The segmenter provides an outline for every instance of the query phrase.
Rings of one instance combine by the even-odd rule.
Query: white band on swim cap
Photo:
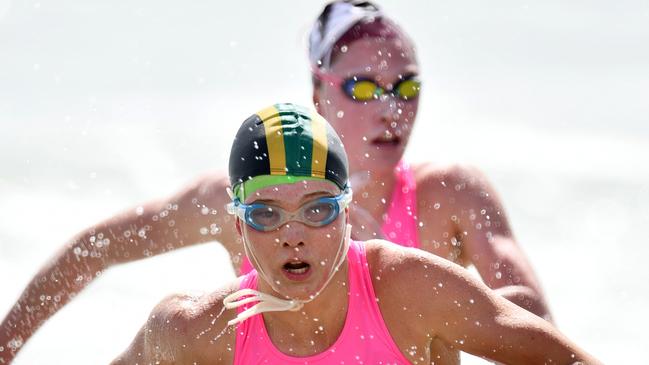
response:
[[[353,26],[358,22],[365,19],[373,19],[383,15],[381,11],[374,5],[368,2],[356,4],[352,2],[337,1],[330,4],[330,8],[328,16],[323,25],[322,19],[318,19],[314,24],[309,37],[309,57],[312,67],[327,69],[330,65],[332,48],[339,39],[343,35]]]

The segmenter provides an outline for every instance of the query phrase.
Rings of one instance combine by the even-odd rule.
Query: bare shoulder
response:
[[[422,250],[402,247],[382,240],[366,241],[366,254],[372,277],[372,282],[382,314],[391,332],[406,338],[412,336],[416,338],[439,335],[438,331],[444,328],[446,322],[457,319],[460,313],[458,306],[465,306],[487,296],[487,289],[484,284],[477,280],[467,271],[457,264]]]
[[[238,280],[229,285],[212,293],[202,295],[182,294],[174,294],[165,298],[154,308],[138,336],[134,342],[141,350],[136,354],[141,356],[140,361],[149,361],[161,364],[182,363],[200,363],[231,364],[232,353],[235,343],[234,328],[228,327],[227,322],[237,315],[233,311],[224,309],[223,299],[238,288]],[[136,351],[128,351],[124,354],[130,353],[131,359]]]
[[[430,163],[420,163],[413,166],[413,170],[418,187],[425,187],[423,192],[432,190],[433,191],[445,190],[449,192],[459,192],[470,187],[475,187],[488,186],[489,184],[485,174],[481,170],[474,166],[462,164],[456,164],[442,165]]]
[[[426,314],[429,320],[443,322],[458,315],[458,307],[489,297],[491,292],[487,286],[464,268],[457,264],[425,251],[417,249],[401,247],[386,241],[376,240],[366,243],[366,252],[375,290],[379,300],[389,303],[394,302],[395,309],[400,311],[401,316],[405,315],[404,304],[414,313],[418,316]]]
[[[365,242],[366,255],[371,272],[375,275],[386,274],[398,282],[402,280],[404,285],[409,286],[411,285],[416,286],[418,281],[430,281],[429,275],[439,277],[443,274],[448,273],[452,275],[464,275],[464,270],[458,265],[450,261],[425,251],[413,248],[406,247],[383,240],[371,240]]]
[[[226,189],[230,184],[227,172],[223,171],[213,171],[211,172],[200,175],[188,183],[183,190],[181,190],[180,194],[189,194],[197,199],[194,203],[201,203],[200,199],[208,199],[202,203],[205,203],[215,199],[222,200],[227,200],[228,196],[227,197]]]
[[[457,164],[442,166],[426,163],[417,165],[413,168],[417,184],[418,206],[421,215],[442,213],[442,216],[455,217],[453,222],[456,226],[462,221],[466,223],[472,215],[488,214],[492,217],[499,215],[504,220],[502,203],[495,189],[481,170],[474,166]]]

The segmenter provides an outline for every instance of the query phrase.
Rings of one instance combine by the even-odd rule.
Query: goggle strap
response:
[[[244,321],[252,316],[266,312],[279,311],[296,311],[301,309],[303,305],[312,301],[325,289],[338,271],[347,256],[350,244],[351,236],[351,225],[347,224],[345,228],[344,237],[340,245],[336,254],[336,261],[327,279],[321,289],[313,295],[307,300],[289,300],[278,298],[272,295],[260,292],[249,288],[241,289],[227,296],[223,301],[225,308],[230,309],[236,308],[255,301],[259,301],[255,305],[241,312],[233,319],[228,321],[228,325],[234,325]],[[270,282],[263,272],[258,272],[266,282]],[[258,264],[254,253],[251,258]],[[248,239],[244,239],[244,245]],[[247,298],[240,299],[245,296]]]
[[[351,230],[352,226],[348,223],[345,228],[344,238],[342,243],[339,247],[338,251],[336,255],[337,261],[334,266],[332,271],[330,273],[328,278],[325,282],[321,289],[308,300],[302,301],[300,302],[304,303],[308,303],[315,299],[328,285],[338,271],[347,256],[350,244],[351,236]],[[342,255],[338,256],[341,252],[342,249]]]

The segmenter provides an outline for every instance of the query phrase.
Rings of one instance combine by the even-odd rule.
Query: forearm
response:
[[[0,327],[0,345],[5,350],[0,352],[0,364],[6,364],[10,363],[22,346],[44,322],[61,308],[99,274],[105,267],[104,262],[101,257],[97,257],[97,252],[87,250],[86,244],[75,240],[67,245],[50,260],[42,268],[31,280],[17,301],[4,318]]]
[[[499,362],[503,364],[578,364],[597,365],[602,363],[569,339],[550,323],[511,303],[501,299],[501,298],[492,301],[497,304],[496,315],[492,317],[494,321],[486,320],[480,324],[488,331],[484,333],[477,333],[471,338],[472,326],[460,328],[459,335],[469,334],[468,348],[464,350]],[[478,346],[472,350],[471,346]],[[472,352],[477,348],[478,352]]]
[[[529,287],[521,285],[510,285],[494,289],[495,292],[511,302],[524,309],[550,322],[553,322],[550,311],[542,295],[533,289]]]

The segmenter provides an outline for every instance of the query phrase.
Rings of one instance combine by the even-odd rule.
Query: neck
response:
[[[294,344],[287,347],[293,349],[296,355],[308,356],[324,350],[334,343],[344,326],[349,300],[348,261],[346,260],[342,265],[331,281],[316,298],[305,304],[300,310],[293,312],[267,312],[262,314],[269,335],[273,342],[282,350],[284,346],[279,344]],[[258,287],[265,292],[272,293],[272,288],[261,280]],[[295,342],[298,341],[302,343],[311,344],[301,349]]]
[[[365,239],[376,238],[376,236],[360,234],[361,226],[364,226],[366,231],[375,232],[380,232],[380,228],[383,222],[382,217],[387,212],[396,181],[393,168],[380,171],[358,171],[351,174],[350,180],[354,192],[354,196],[351,216],[354,228],[354,237],[358,239],[361,238]]]

